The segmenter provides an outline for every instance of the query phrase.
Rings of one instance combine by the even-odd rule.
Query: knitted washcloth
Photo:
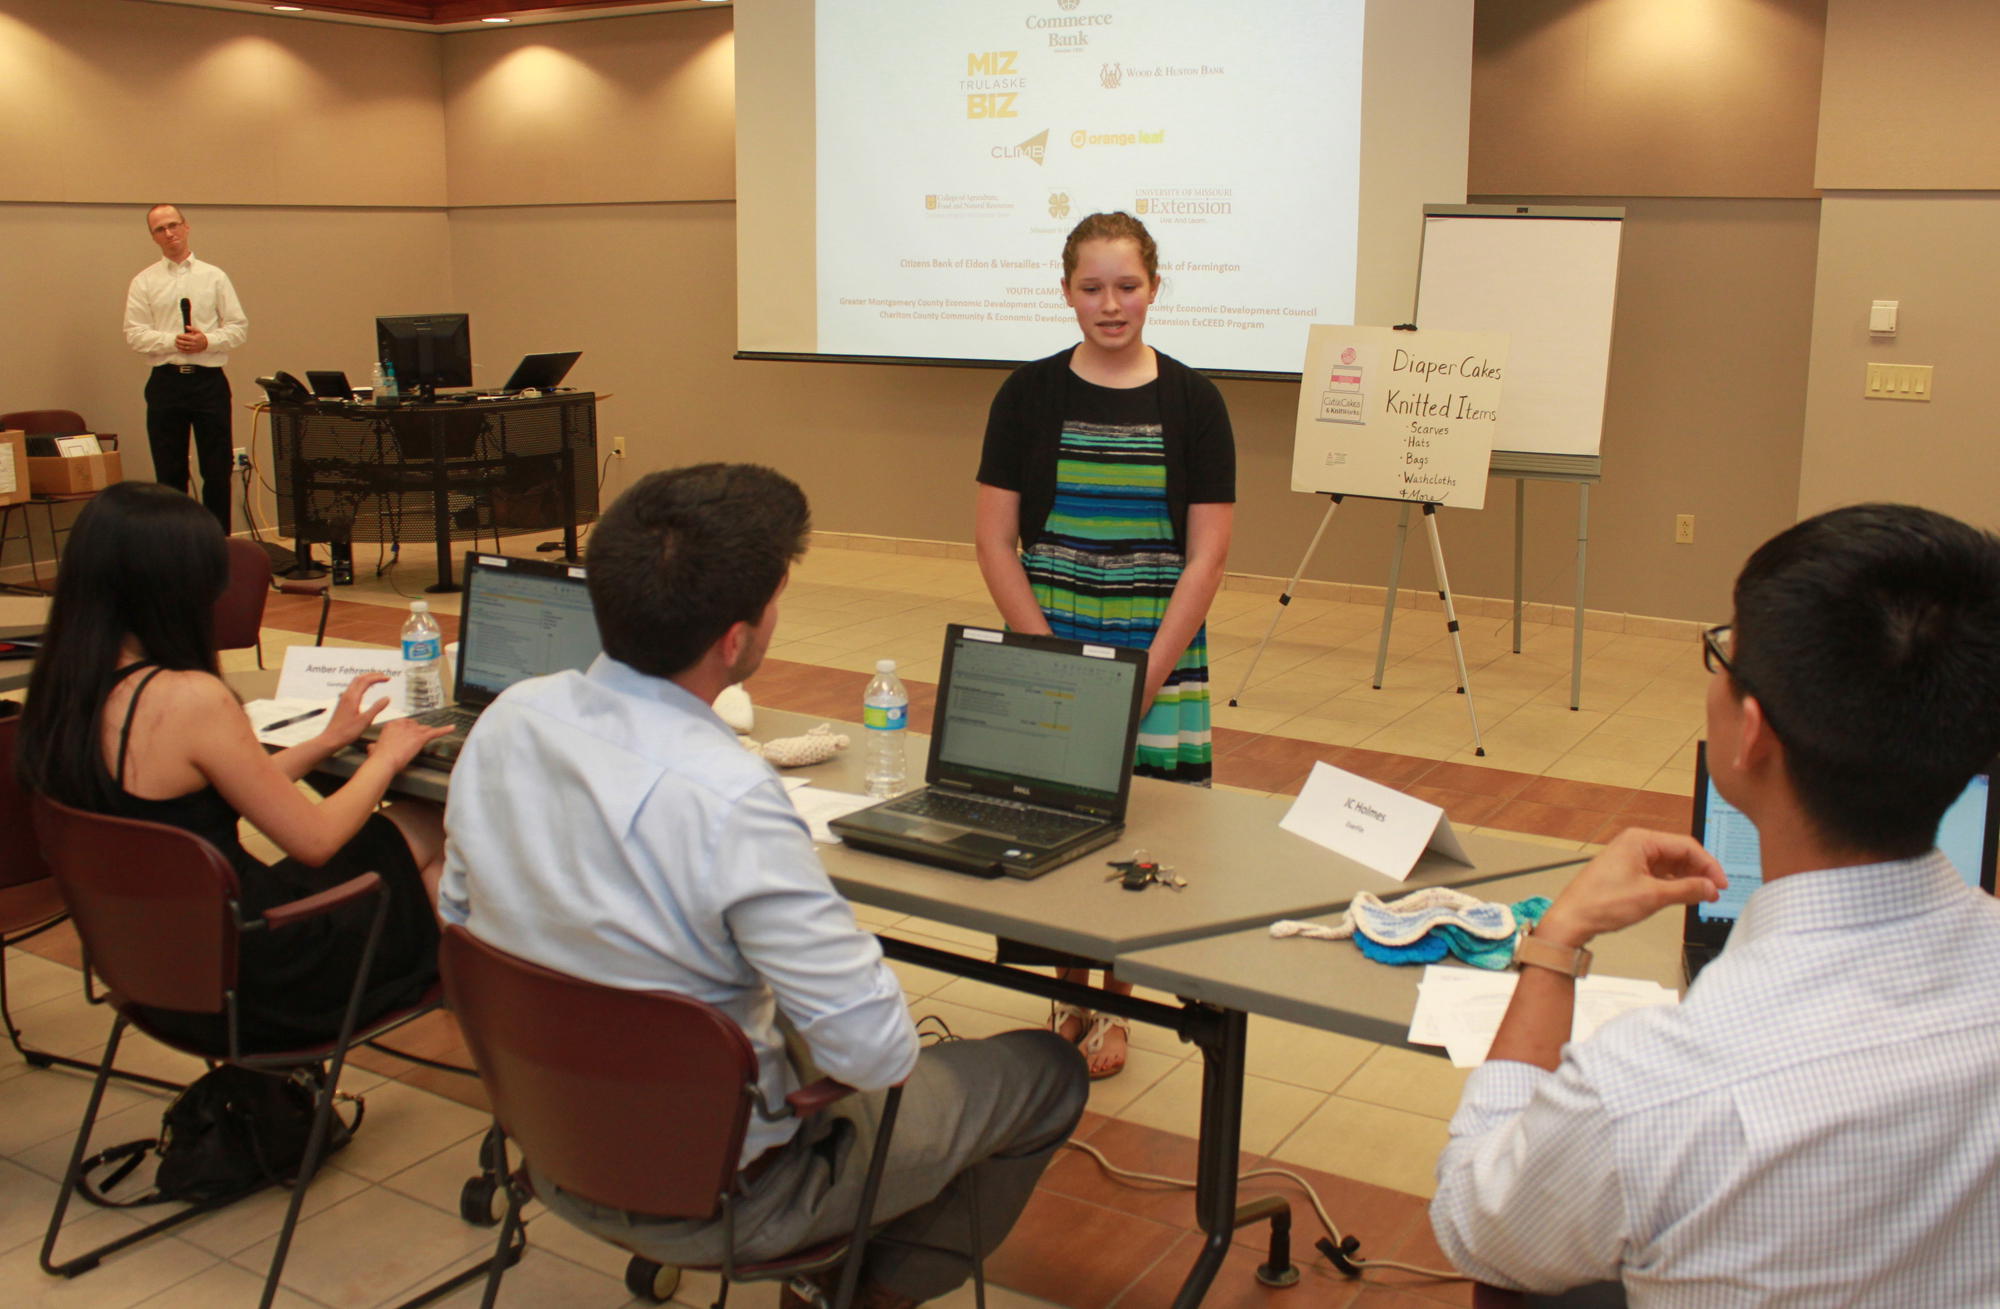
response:
[[[851,744],[847,735],[833,733],[829,724],[822,723],[804,735],[778,739],[760,744],[747,738],[739,738],[746,749],[759,754],[770,763],[780,767],[802,767],[827,761]]]
[[[1504,967],[1511,956],[1513,941],[1522,924],[1536,921],[1549,904],[1545,897],[1532,897],[1512,906],[1489,903],[1450,888],[1428,887],[1388,904],[1369,891],[1358,894],[1337,923],[1330,925],[1284,920],[1270,926],[1272,937],[1304,936],[1331,941],[1351,937],[1364,954],[1383,963],[1436,962],[1450,952],[1478,966],[1495,969]]]

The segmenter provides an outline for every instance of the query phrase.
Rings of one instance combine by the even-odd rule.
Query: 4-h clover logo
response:
[[[1070,199],[1066,193],[1055,193],[1050,196],[1049,203],[1049,212],[1053,218],[1065,218],[1071,211]]]

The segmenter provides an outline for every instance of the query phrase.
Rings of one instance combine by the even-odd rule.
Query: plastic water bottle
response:
[[[895,660],[883,659],[877,662],[876,673],[864,692],[863,720],[866,730],[865,776],[868,796],[886,798],[901,792],[906,778],[905,743],[908,702],[907,690],[895,674]]]
[[[374,394],[376,403],[386,405],[395,403],[399,399],[398,384],[393,364],[386,360],[379,363],[380,379],[379,387]]]
[[[407,712],[415,714],[443,707],[441,629],[431,614],[427,600],[417,599],[410,603],[411,615],[402,630],[401,639],[406,682],[405,694]]]

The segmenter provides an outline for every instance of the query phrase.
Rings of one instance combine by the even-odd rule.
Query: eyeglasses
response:
[[[1770,713],[1765,699],[1738,671],[1731,662],[1733,651],[1733,624],[1725,624],[1706,629],[1702,635],[1703,660],[1706,669],[1712,674],[1718,671],[1726,672],[1742,692],[1757,699],[1765,720],[1776,733],[1778,728]]]

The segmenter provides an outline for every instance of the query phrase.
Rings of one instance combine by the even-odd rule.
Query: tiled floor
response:
[[[1238,709],[1216,710],[1217,781],[1260,793],[1291,794],[1322,758],[1442,803],[1457,821],[1581,848],[1635,822],[1684,829],[1704,679],[1693,644],[1587,631],[1584,712],[1567,711],[1569,631],[1532,627],[1522,656],[1509,653],[1501,619],[1470,622],[1466,649],[1489,756],[1477,759],[1437,615],[1400,613],[1384,691],[1369,688],[1379,609],[1296,600]],[[1282,1167],[1309,1179],[1365,1254],[1442,1267],[1423,1209],[1463,1076],[1443,1060],[1253,1017],[1243,1145],[1245,1167]],[[489,1235],[457,1220],[457,1186],[472,1170],[483,1101],[467,1080],[365,1053],[349,1077],[369,1097],[368,1126],[314,1188],[280,1303],[346,1309],[386,1304],[480,1254]],[[40,1274],[34,1256],[88,1080],[68,1073],[25,1069],[9,1049],[0,1060],[0,1304],[119,1308],[250,1304],[280,1214],[275,1196],[207,1218],[65,1284]],[[808,557],[786,594],[774,657],[749,685],[758,704],[850,718],[877,656],[901,661],[921,727],[928,725],[942,623],[995,621],[974,566],[961,560],[823,549]],[[991,1264],[994,1308],[1150,1309],[1169,1300],[1200,1242],[1187,1193],[1111,1181],[1086,1155],[1068,1152],[1051,1168],[1026,1215]],[[1200,1060],[1170,1034],[1139,1027],[1126,1073],[1095,1086],[1082,1136],[1125,1169],[1192,1177]],[[1387,1272],[1357,1287],[1309,1250],[1317,1226],[1294,1181],[1259,1178],[1243,1194],[1275,1189],[1293,1196],[1304,1285],[1270,1292],[1253,1281],[1258,1228],[1243,1233],[1207,1304],[1403,1308],[1470,1303],[1467,1285]],[[74,938],[62,929],[6,957],[16,1017],[34,1040],[66,1054],[100,1048],[107,1020],[80,999]],[[509,1278],[505,1304],[623,1306],[622,1255],[544,1217],[531,1226],[532,1254]],[[898,964],[911,1007],[970,1037],[1043,1021],[1046,1006],[1005,990]],[[1233,690],[1269,617],[1271,598],[1225,591],[1210,622],[1218,704]],[[328,638],[369,644],[395,640],[405,599],[379,584],[342,590]],[[162,1099],[122,1087],[112,1092],[101,1142],[154,1134]],[[991,951],[991,939],[860,907],[864,924],[946,949]],[[269,662],[317,622],[317,605],[276,598],[266,615]],[[450,1059],[464,1054],[455,1029],[442,1015],[393,1038],[410,1051]],[[130,1219],[82,1206],[65,1241],[122,1228]],[[413,592],[428,577],[429,558],[413,548],[391,578]],[[126,1063],[185,1072],[185,1061],[140,1043]],[[690,1275],[677,1303],[708,1304],[713,1280]],[[743,1287],[731,1303],[763,1309],[775,1300],[769,1287]],[[432,597],[451,631],[455,597]]]

